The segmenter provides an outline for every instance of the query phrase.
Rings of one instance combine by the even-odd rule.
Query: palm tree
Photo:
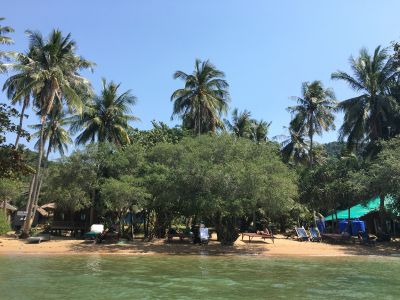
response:
[[[230,120],[225,120],[226,127],[237,137],[241,137],[250,138],[251,134],[252,125],[251,114],[249,111],[245,110],[243,112],[239,112],[237,108],[235,108],[232,113],[232,122],[228,121]]]
[[[71,131],[75,133],[83,129],[76,139],[76,144],[84,144],[88,142],[93,142],[96,140],[100,142],[108,141],[120,145],[129,144],[130,140],[128,134],[128,129],[131,129],[128,122],[140,120],[138,118],[128,114],[131,110],[130,106],[135,104],[137,100],[135,96],[132,95],[130,90],[124,92],[120,94],[118,90],[120,85],[113,82],[107,83],[105,79],[102,79],[102,88],[101,95],[95,97],[87,103],[82,116],[76,116],[72,122]]]
[[[19,144],[20,134],[21,129],[22,131],[23,120],[25,116],[25,112],[26,108],[30,106],[30,100],[32,91],[30,87],[33,82],[33,80],[30,75],[26,72],[22,71],[22,72],[16,74],[9,77],[5,82],[3,86],[3,91],[6,91],[8,97],[13,105],[20,104],[21,108],[19,124],[14,147],[17,149]],[[29,70],[29,65],[32,53],[28,53],[27,55],[18,55],[14,64],[14,69],[25,70]]]
[[[176,90],[171,96],[171,100],[174,104],[172,117],[176,115],[182,117],[184,127],[192,130],[200,135],[202,133],[215,132],[217,128],[224,129],[224,124],[220,117],[222,113],[227,113],[229,99],[228,84],[224,79],[225,74],[219,70],[207,60],[202,62],[199,58],[195,62],[195,71],[190,75],[180,71],[174,73],[174,79],[182,79],[185,83],[184,88]]]
[[[344,112],[344,119],[343,124],[340,129],[340,139],[342,140],[347,137],[347,144],[349,149],[364,143],[374,142],[378,139],[387,135],[388,127],[387,120],[392,115],[396,108],[396,100],[390,94],[391,87],[395,84],[396,71],[393,64],[393,60],[389,56],[386,49],[382,49],[379,45],[375,50],[372,57],[365,48],[360,49],[359,58],[350,57],[350,64],[353,72],[353,76],[341,71],[336,72],[331,75],[331,79],[342,80],[349,84],[348,85],[361,95],[339,102],[338,108]]]
[[[69,134],[69,131],[64,128],[65,126],[69,125],[69,118],[66,117],[67,113],[62,110],[62,102],[57,99],[56,100],[50,115],[47,116],[44,131],[44,145],[47,141],[47,145],[46,158],[42,167],[46,169],[48,161],[50,152],[59,152],[63,157],[68,148],[68,144],[71,144],[73,142]],[[33,137],[39,137],[41,132],[42,124],[28,126],[34,129],[39,130],[33,134]],[[43,176],[42,176],[38,185],[37,188],[36,194],[39,195],[43,180]],[[33,215],[35,215],[37,207],[38,195],[35,201],[36,201],[33,205],[34,208]],[[36,149],[40,148],[39,147],[39,139],[35,145]]]
[[[281,145],[281,152],[284,162],[288,163],[293,160],[295,163],[299,163],[306,164],[309,160],[309,143],[301,132],[296,131],[295,129],[290,126],[288,129],[290,136],[281,136],[275,137],[275,139],[282,140]]]
[[[268,122],[261,120],[259,121],[255,120],[251,120],[251,129],[250,127],[251,134],[251,138],[256,142],[268,141],[267,140],[268,138],[267,137],[270,125],[271,125],[271,122],[268,123]]]
[[[62,110],[62,109],[59,105],[55,105],[49,116],[47,116],[44,131],[44,140],[47,144],[46,161],[48,160],[48,157],[51,152],[59,152],[63,157],[68,148],[68,144],[72,144],[73,142],[70,136],[69,132],[65,127],[70,125],[70,120],[67,116],[67,112]],[[41,132],[42,124],[36,124],[28,127],[38,130],[31,137],[39,137]],[[35,145],[35,149],[39,149],[39,139]]]
[[[41,167],[43,154],[44,138],[44,130],[47,117],[53,109],[53,105],[56,98],[63,100],[71,111],[80,113],[82,109],[81,93],[90,93],[90,84],[88,80],[78,74],[80,70],[92,67],[92,63],[75,54],[75,43],[71,38],[69,33],[65,38],[59,30],[53,30],[46,41],[39,32],[35,32],[27,31],[30,41],[29,46],[29,51],[27,55],[19,54],[19,60],[28,62],[23,64],[17,64],[13,67],[19,75],[28,77],[29,85],[22,85],[12,100],[20,99],[22,97],[29,94],[33,94],[34,104],[40,111],[41,128],[39,139],[39,152],[34,183],[32,189],[34,194],[28,200],[28,214],[24,226],[23,231],[25,235],[28,233],[31,225],[31,215],[33,203],[37,202],[39,191],[38,187],[41,175]]]
[[[0,44],[3,45],[9,45],[13,43],[13,40],[9,37],[4,35],[7,34],[14,32],[14,29],[8,26],[1,26],[0,24]],[[4,58],[7,60],[13,54],[9,52],[0,51],[0,59]],[[0,60],[0,73],[2,73],[6,71],[7,69],[6,65]],[[6,19],[4,18],[0,18],[0,22]]]
[[[294,97],[298,104],[298,105],[287,108],[294,116],[295,123],[299,124],[299,130],[296,131],[296,135],[303,132],[310,138],[309,160],[309,164],[313,166],[313,139],[315,134],[322,135],[322,131],[327,131],[335,128],[334,121],[334,117],[333,113],[336,107],[336,102],[334,94],[331,89],[325,89],[320,81],[314,81],[310,83],[306,82],[302,84],[302,97]]]

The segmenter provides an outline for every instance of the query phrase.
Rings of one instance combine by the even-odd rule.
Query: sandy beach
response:
[[[385,256],[395,256],[400,255],[400,242],[382,243],[372,246],[353,244],[334,245],[325,243],[313,242],[301,242],[283,237],[278,235],[274,244],[269,241],[254,240],[250,243],[238,239],[233,246],[221,246],[219,242],[212,239],[208,245],[194,245],[188,242],[176,240],[168,243],[164,240],[158,239],[149,242],[139,239],[123,244],[112,244],[106,243],[98,244],[88,241],[56,237],[49,241],[43,242],[39,244],[29,244],[24,240],[19,240],[15,238],[3,237],[0,238],[0,255],[23,255],[27,254],[38,255],[83,255],[98,254],[131,255],[152,255],[156,254],[177,255],[248,255],[271,256],[290,256],[294,257],[315,256],[327,256],[331,257],[340,256],[362,256],[366,255]]]

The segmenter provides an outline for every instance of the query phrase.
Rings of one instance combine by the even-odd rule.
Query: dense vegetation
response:
[[[379,195],[381,199],[381,221],[383,226],[385,216],[384,197],[390,195],[395,199],[394,206],[400,206],[400,170],[398,149],[400,145],[400,123],[399,46],[394,44],[393,49],[377,47],[372,55],[362,48],[358,57],[349,59],[354,75],[339,71],[332,74],[332,79],[345,81],[355,91],[355,97],[338,102],[333,91],[317,80],[303,83],[301,96],[293,98],[297,104],[287,109],[293,116],[288,127],[289,136],[268,140],[268,129],[271,123],[253,119],[250,111],[234,109],[230,118],[223,119],[229,110],[230,96],[225,74],[209,61],[196,60],[193,73],[178,71],[172,76],[183,81],[183,86],[172,93],[172,116],[182,119],[182,125],[172,128],[163,123],[154,121],[152,130],[141,131],[132,127],[132,122],[139,118],[130,114],[137,100],[131,91],[120,91],[119,84],[103,79],[100,94],[96,95],[89,81],[80,75],[81,70],[93,68],[94,64],[76,54],[76,44],[68,33],[65,37],[61,31],[55,30],[45,39],[39,32],[28,32],[30,44],[26,53],[0,52],[0,71],[9,70],[10,74],[3,86],[12,105],[20,104],[20,112],[7,105],[0,105],[0,177],[5,178],[0,186],[2,199],[19,204],[28,204],[28,217],[23,229],[24,234],[29,233],[32,208],[36,205],[48,201],[55,201],[58,207],[72,211],[92,207],[104,223],[118,223],[122,234],[132,237],[137,230],[143,230],[146,237],[163,237],[171,226],[190,225],[201,221],[216,229],[221,244],[232,244],[238,236],[239,229],[258,228],[273,224],[283,230],[303,220],[312,221],[312,211],[326,213],[364,202],[370,197]],[[19,140],[28,136],[23,129],[25,110],[29,105],[33,106],[40,122],[34,126],[37,153],[26,150]],[[334,128],[335,114],[338,110],[344,112],[344,121],[340,128],[339,142],[321,145],[315,142],[315,136]],[[0,27],[0,44],[12,44],[12,39],[5,35],[12,33],[12,27]],[[84,146],[65,157],[64,155],[75,134],[75,143]],[[6,132],[15,132],[17,136],[14,145],[7,144],[4,137]],[[138,215],[141,222],[130,222],[131,226],[124,226],[126,215]],[[54,162],[47,161],[50,152],[60,152],[61,158]],[[18,125],[13,123],[14,118],[20,120]],[[11,161],[4,157],[14,157]]]

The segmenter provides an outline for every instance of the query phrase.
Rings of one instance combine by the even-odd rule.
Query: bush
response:
[[[0,214],[0,235],[4,235],[5,234],[11,230],[10,225],[8,221],[5,216],[3,211],[1,211]]]

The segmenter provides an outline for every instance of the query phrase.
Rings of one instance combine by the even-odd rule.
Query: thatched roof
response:
[[[47,210],[47,209],[52,210],[54,210],[56,207],[56,203],[52,202],[54,203],[48,203],[41,206],[41,208]]]
[[[13,206],[7,202],[6,203],[6,210],[17,211],[17,208]],[[3,209],[4,207],[4,201],[0,202],[0,209]]]
[[[36,211],[41,214],[41,215],[46,217],[48,216],[48,212],[41,207],[37,207]]]

